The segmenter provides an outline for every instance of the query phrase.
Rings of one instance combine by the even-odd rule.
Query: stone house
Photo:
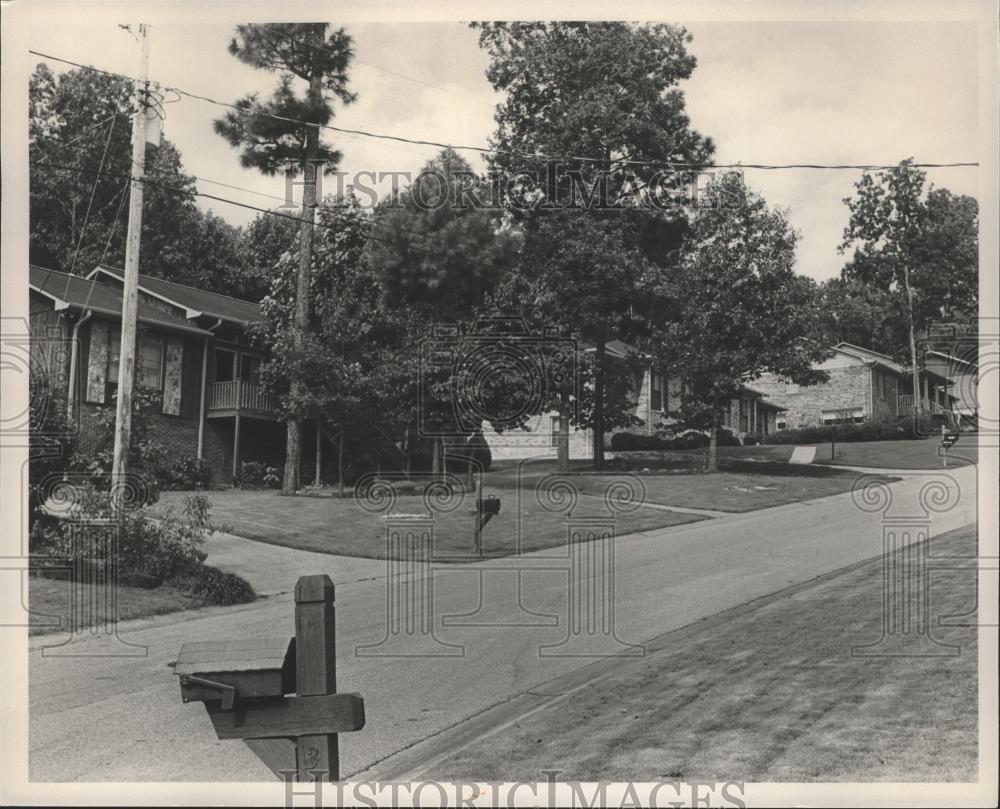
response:
[[[909,371],[886,355],[842,341],[832,348],[832,357],[812,367],[829,372],[829,381],[813,386],[801,386],[772,374],[766,374],[754,381],[754,387],[771,401],[786,409],[777,420],[778,429],[821,424],[888,420],[906,414],[912,406],[912,379]],[[929,413],[949,410],[952,399],[948,392],[952,380],[928,368],[920,370],[923,390],[922,409]]]

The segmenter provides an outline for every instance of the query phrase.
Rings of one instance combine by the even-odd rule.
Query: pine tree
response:
[[[228,50],[241,61],[256,68],[280,74],[279,82],[269,98],[261,101],[255,93],[236,101],[236,109],[215,121],[215,131],[241,150],[240,164],[272,177],[280,171],[291,171],[304,177],[293,334],[294,349],[300,350],[309,317],[310,266],[317,199],[317,172],[320,165],[326,173],[334,171],[343,155],[321,137],[321,127],[332,121],[334,101],[347,105],[356,99],[348,89],[348,68],[353,57],[351,37],[341,28],[327,35],[328,23],[259,24],[238,25]],[[291,494],[298,490],[302,427],[301,415],[290,409],[287,425],[286,457],[282,493]],[[290,404],[302,400],[302,380],[296,375],[290,380]],[[307,85],[303,96],[296,93],[296,83]]]

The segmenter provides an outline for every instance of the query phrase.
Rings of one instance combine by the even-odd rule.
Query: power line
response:
[[[92,188],[80,235],[73,258],[69,274],[73,274],[81,245],[85,235],[93,202],[99,182],[99,178],[95,178]],[[116,121],[116,115],[111,116],[111,122],[99,165],[99,170],[103,168],[113,133]]]
[[[599,163],[609,162],[605,159],[586,156],[562,156],[497,149],[488,147],[451,144],[430,140],[406,137],[304,121],[270,113],[260,113],[260,115],[300,126],[319,128],[345,134],[443,149],[451,149],[489,154],[501,154],[543,161],[568,161]],[[790,170],[795,169],[818,170],[852,170],[873,171],[899,168],[894,164],[831,164],[797,163],[782,164],[736,163],[719,164],[657,161],[624,159],[611,161],[619,165],[631,165],[651,168],[703,170],[712,169],[725,169]],[[234,110],[244,115],[251,114],[249,110],[176,87],[159,85],[164,89],[187,97]],[[137,80],[125,74],[115,73],[29,49],[29,53],[48,59],[118,78]],[[915,168],[940,168],[979,167],[979,162],[948,162],[944,163],[917,163],[907,164]]]
[[[301,219],[297,216],[279,213],[275,211],[203,192],[183,189],[168,185],[145,177],[139,181],[170,192],[191,197],[202,197],[256,211],[275,217],[287,219],[301,224]],[[50,163],[46,164],[29,160],[30,165],[67,170],[85,174],[92,174],[130,181],[139,178],[129,177],[124,175],[81,167]],[[427,236],[424,234],[369,219],[364,223],[390,228],[395,231],[401,231],[420,236]],[[338,233],[338,228],[315,221],[314,226]],[[390,242],[368,234],[368,238],[375,242],[389,246],[397,246]],[[419,252],[430,254],[430,251],[411,246],[411,248]]]

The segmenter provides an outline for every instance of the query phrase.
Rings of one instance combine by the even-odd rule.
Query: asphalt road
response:
[[[578,557],[575,578],[566,548],[474,565],[437,565],[428,579],[422,573],[388,577],[384,562],[311,554],[251,542],[226,544],[220,551],[274,581],[307,573],[327,573],[337,582],[338,688],[364,694],[368,724],[362,731],[340,737],[343,778],[494,705],[528,691],[544,692],[544,683],[597,659],[739,604],[881,553],[884,516],[924,518],[919,495],[931,478],[944,480],[956,504],[927,516],[932,536],[976,521],[976,467],[937,473],[916,473],[893,485],[890,511],[861,511],[849,494],[621,537],[613,545],[613,573],[592,554]],[[289,636],[293,633],[293,598],[286,592],[243,607],[210,609],[119,625],[120,642],[92,636],[46,652],[61,636],[33,638],[30,656],[30,780],[39,781],[270,781],[273,774],[240,742],[219,742],[201,705],[181,703],[178,683],[169,665],[184,641]],[[413,633],[387,631],[388,596],[398,584],[403,603],[421,605],[429,583],[433,585],[432,639],[416,620]],[[470,627],[442,617],[477,611]],[[124,642],[146,646],[127,656]],[[615,639],[601,631],[613,617]],[[600,543],[585,543],[582,550],[598,551]],[[570,612],[571,597],[581,609]],[[515,592],[521,578],[520,606]],[[601,585],[613,580],[613,592]]]

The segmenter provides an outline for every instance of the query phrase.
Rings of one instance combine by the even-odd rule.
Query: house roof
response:
[[[876,364],[898,375],[906,375],[906,369],[887,355],[868,349],[864,348],[845,342],[841,342],[834,346],[834,349],[867,362]]]
[[[193,318],[202,315],[241,324],[263,322],[265,318],[258,303],[248,301],[145,275],[139,274],[139,287],[145,292],[185,310],[186,317]],[[100,265],[89,276],[102,273],[122,281],[124,276],[122,270]]]
[[[745,384],[741,384],[739,390],[743,392],[749,393],[757,397],[757,403],[767,408],[779,411],[785,411],[788,409],[764,398],[764,393]]]
[[[29,288],[53,301],[56,310],[66,309],[85,310],[121,319],[124,299],[118,289],[94,280],[33,265],[29,265]],[[139,300],[137,321],[165,329],[206,336],[210,334],[183,318],[154,308]]]

